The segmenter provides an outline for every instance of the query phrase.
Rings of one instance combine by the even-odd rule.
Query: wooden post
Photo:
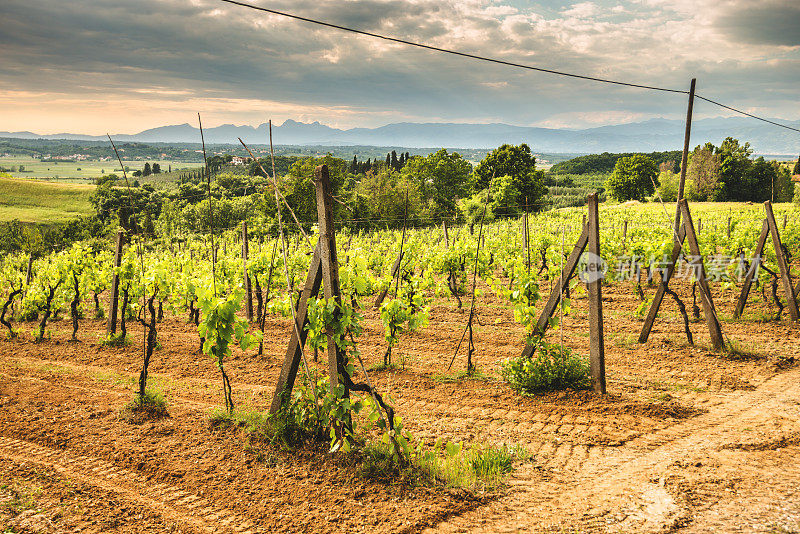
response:
[[[252,320],[253,316],[253,298],[251,282],[247,269],[247,264],[249,252],[247,221],[242,221],[242,257],[244,277],[245,300],[246,314],[248,320]]]
[[[788,222],[788,214],[784,212],[783,228],[781,228],[785,230]]]
[[[116,334],[118,315],[119,279],[119,275],[115,272],[112,277],[111,285],[109,293],[109,309],[107,317],[106,331],[107,335]],[[123,229],[119,229],[117,236],[114,260],[113,267],[121,267],[122,251],[124,244],[125,238]]]
[[[798,307],[791,281],[789,269],[783,250],[780,236],[773,212],[771,203],[768,201],[764,203],[768,223],[773,242],[781,279],[787,301],[787,306],[789,309],[790,317],[792,322],[797,322],[799,317]]]
[[[305,343],[308,333],[305,327],[308,323],[307,314],[309,298],[318,294],[322,279],[322,274],[318,244],[313,255],[305,284],[298,302],[296,318],[297,322],[297,328],[293,328],[290,340],[273,397],[269,413],[275,413],[281,408],[282,402],[290,397],[302,356],[302,347]]]
[[[449,240],[448,229],[446,221],[443,220],[442,223],[443,232],[445,244],[446,248],[449,248]]]
[[[588,318],[589,322],[589,351],[593,390],[597,393],[606,394],[605,364],[604,359],[603,318],[602,307],[602,279],[599,275],[595,281],[593,276],[586,281],[589,306]],[[597,194],[593,193],[588,196],[588,231],[587,252],[596,256],[590,260],[600,263],[600,242],[598,204]]]
[[[569,286],[569,281],[578,265],[580,257],[587,245],[588,239],[588,231],[586,226],[577,241],[575,246],[566,261],[564,265],[560,279],[561,283],[553,287],[547,302],[537,322],[536,331],[541,334],[545,332],[549,324],[549,320],[555,312],[563,292]],[[533,347],[527,344],[523,352],[523,356],[529,357],[533,351]]]
[[[628,221],[626,218],[623,222],[623,235],[622,239],[623,241],[623,245],[626,244],[627,240]]]
[[[685,237],[685,230],[682,225],[678,231],[677,236],[673,236],[673,250],[668,264],[665,271],[662,273],[660,282],[655,294],[641,331],[639,338],[639,343],[645,343],[648,338],[667,289],[669,281],[673,275],[676,263],[678,261]]]
[[[731,235],[731,217],[728,217],[727,222],[727,239],[730,239]]]
[[[379,294],[373,306],[374,310],[380,308],[381,304],[385,299],[391,286],[391,282],[390,285],[383,289]],[[405,253],[406,252],[401,252],[394,263],[391,272],[391,277],[393,281],[400,266]]]
[[[750,263],[750,267],[745,275],[743,286],[737,301],[734,313],[734,318],[740,318],[745,306],[748,296],[756,271],[755,264],[760,264],[761,259],[766,240],[769,234],[769,225],[766,218],[763,223],[762,230],[758,240],[757,245]]]
[[[696,82],[694,77],[690,83],[689,95],[685,128],[685,133],[680,172],[679,188],[677,197],[676,212],[674,227],[675,234],[679,229],[681,212],[679,202],[684,196],[686,175],[688,164],[688,156],[691,132],[691,128]]]
[[[315,168],[315,182],[319,229],[319,250],[325,298],[334,300],[337,304],[341,306],[341,294],[339,278],[339,267],[337,255],[333,217],[333,200],[331,196],[331,190],[328,167],[324,164]],[[339,371],[345,369],[347,364],[345,360],[346,356],[337,346],[330,332],[327,337],[328,360],[329,366],[329,384],[332,393],[339,384]],[[345,386],[344,397],[349,397],[349,392]],[[333,313],[337,314],[341,313],[339,308]]]
[[[724,343],[721,326],[717,318],[710,289],[703,265],[703,260],[695,232],[688,205],[685,199],[681,199],[680,204],[682,215],[684,220],[683,224],[688,244],[696,265],[697,284],[701,289],[701,301],[712,344],[715,349],[721,349]]]

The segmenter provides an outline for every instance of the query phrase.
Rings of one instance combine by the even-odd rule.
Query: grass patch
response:
[[[470,372],[463,370],[450,373],[439,373],[431,375],[432,380],[439,383],[456,383],[465,380],[479,380],[484,381],[492,379],[479,369],[475,368]]]
[[[731,340],[718,352],[726,359],[737,361],[747,361],[764,360],[768,359],[767,355],[760,352],[751,347],[735,341]]]
[[[101,338],[100,344],[101,346],[116,347],[121,347],[129,345],[130,341],[127,336],[120,334],[109,334]]]
[[[17,483],[4,483],[0,485],[0,495],[6,494],[7,500],[5,498],[2,506],[9,510],[12,514],[17,515],[27,510],[36,509],[36,498],[41,495],[43,490],[37,486],[25,487]]]
[[[121,409],[120,414],[120,418],[128,423],[139,424],[149,420],[154,420],[169,417],[166,402],[163,396],[160,392],[155,392],[147,390],[143,396],[136,394],[132,400]]]
[[[503,484],[506,476],[512,471],[515,462],[528,460],[530,456],[527,450],[519,446],[474,446],[468,449],[461,443],[449,442],[443,445],[438,440],[433,448],[424,450],[416,454],[408,465],[400,467],[388,453],[387,447],[382,442],[369,442],[361,452],[359,474],[363,477],[388,483],[400,483],[414,485],[421,481],[450,488],[462,489],[473,492],[483,492],[495,490]]]

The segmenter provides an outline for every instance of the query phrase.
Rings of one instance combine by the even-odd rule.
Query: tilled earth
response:
[[[466,379],[457,374],[465,368],[464,348],[447,371],[468,315],[451,301],[436,300],[426,329],[403,337],[393,356],[402,369],[371,372],[380,390],[389,394],[412,435],[429,443],[440,437],[469,443],[522,444],[531,454],[530,460],[517,464],[505,487],[488,494],[372,481],[359,477],[355,459],[328,454],[325,446],[288,453],[250,444],[240,429],[211,430],[207,414],[222,403],[220,374],[212,361],[199,353],[197,331],[181,317],[170,317],[158,325],[160,346],[150,366],[152,386],[166,394],[171,417],[135,425],[118,417],[120,409],[132,398],[141,358],[141,328],[129,325],[134,344],[116,349],[98,345],[105,326],[101,321],[82,319],[78,342],[69,342],[70,321],[52,322],[50,339],[38,344],[30,342],[33,323],[18,324],[23,339],[0,341],[0,524],[15,532],[585,532],[791,532],[800,531],[800,365],[800,328],[788,321],[764,321],[774,311],[754,292],[744,319],[732,322],[733,293],[714,290],[724,333],[742,353],[734,355],[711,352],[703,318],[692,321],[696,346],[687,345],[675,303],[666,299],[648,343],[636,343],[642,321],[634,314],[640,303],[630,283],[603,288],[608,396],[582,392],[558,392],[537,397],[519,397],[498,378],[499,362],[522,351],[522,330],[509,309],[487,291],[478,301],[475,338],[478,378]],[[236,351],[227,365],[237,406],[264,411],[269,404],[290,335],[290,321],[272,316],[267,322],[263,356]],[[563,342],[578,352],[587,353],[586,298],[577,295],[564,322]],[[368,366],[381,362],[385,347],[379,315],[369,308],[359,346]],[[691,310],[691,291],[675,282],[674,286]],[[550,333],[551,342],[561,339],[558,329]]]

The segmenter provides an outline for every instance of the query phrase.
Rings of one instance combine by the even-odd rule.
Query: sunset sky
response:
[[[317,121],[337,127],[377,126],[393,122],[504,122],[508,124],[579,128],[644,120],[655,117],[683,118],[686,96],[618,87],[500,66],[379,41],[210,0],[1,0],[0,7],[0,131],[32,131],[38,133],[134,133],[147,128],[194,121],[199,110],[208,126],[230,123],[255,125],[270,119],[278,123],[286,119]],[[547,68],[685,90],[691,77],[698,77],[698,93],[759,115],[788,120],[800,120],[800,1],[719,0],[662,0],[571,2],[388,0],[384,1],[252,0],[254,4],[391,36]],[[701,101],[696,108],[699,117],[725,116],[729,113]]]

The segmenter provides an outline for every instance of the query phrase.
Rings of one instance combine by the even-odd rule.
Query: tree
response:
[[[800,175],[800,157],[798,157],[798,159],[795,164],[793,169],[793,173],[792,174],[796,175]],[[20,167],[20,172],[22,171],[22,167]]]
[[[358,174],[358,162],[357,157],[358,156],[354,155],[352,163],[348,171],[352,174]]]
[[[750,158],[752,151],[749,144],[739,145],[739,141],[728,136],[716,150],[716,154],[720,157],[720,180],[723,184],[719,197],[728,200],[751,200],[751,194],[746,183],[746,176],[752,165]]]
[[[642,155],[635,155],[630,157],[620,158],[615,165],[613,173],[609,177],[606,183],[607,190],[610,196],[620,201],[633,200],[643,200],[647,196],[653,194],[658,183],[658,170],[655,162],[649,157]]]
[[[142,174],[142,176],[148,176],[152,173],[150,163],[148,162],[146,162],[143,169]]]
[[[538,200],[547,193],[547,189],[544,185],[544,171],[535,171],[535,158],[528,145],[524,143],[520,145],[513,145],[505,144],[489,153],[479,164],[475,169],[473,177],[473,191],[479,191],[488,187],[493,179],[508,176],[512,179],[513,186],[518,192],[519,204],[527,199],[529,205],[535,205]]]
[[[791,174],[787,168],[775,161],[771,162],[775,173],[774,188],[774,202],[791,202],[793,198],[795,186],[791,179]]]
[[[719,184],[721,164],[719,155],[714,153],[715,149],[714,145],[710,143],[706,143],[703,147],[699,146],[695,148],[690,157],[687,169],[687,179],[692,180],[693,184],[692,192],[694,198],[687,196],[691,200],[707,201],[715,200],[719,188]]]
[[[154,163],[152,166],[152,173],[155,174],[160,174],[161,172],[160,164],[158,163]]]
[[[448,153],[446,149],[442,149],[425,157],[417,156],[407,162],[400,172],[403,177],[419,184],[419,189],[423,202],[430,205],[431,216],[437,216],[454,213],[458,199],[466,195],[472,166],[457,153]]]
[[[392,149],[391,154],[391,168],[392,168],[399,171],[400,167],[396,151]]]

